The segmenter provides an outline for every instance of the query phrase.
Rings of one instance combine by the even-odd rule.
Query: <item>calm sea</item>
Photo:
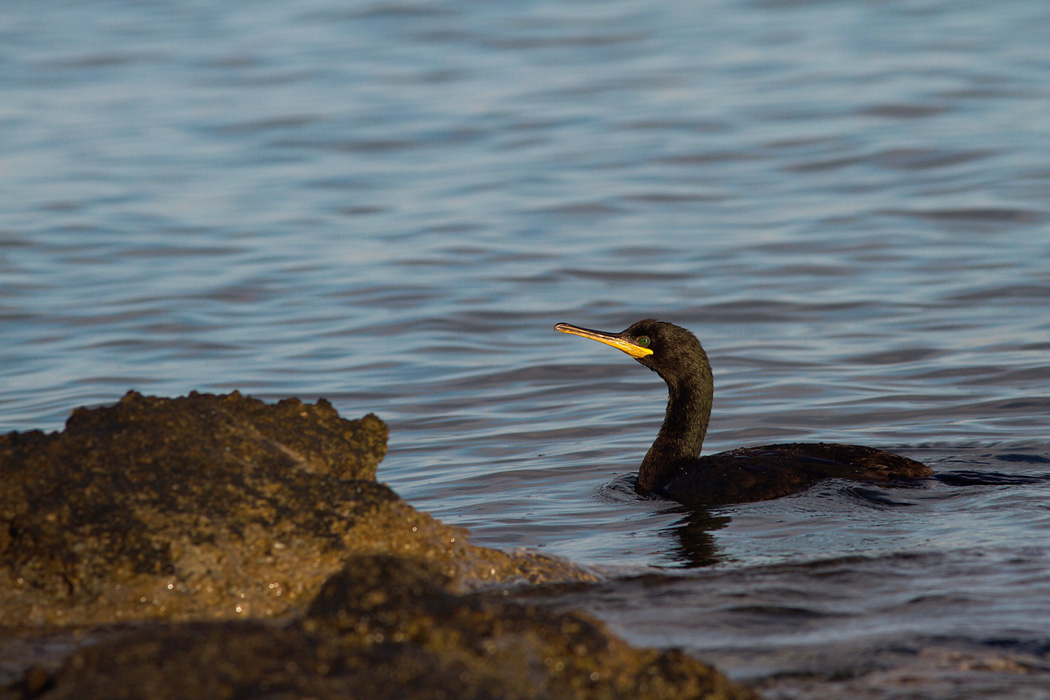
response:
[[[59,429],[74,406],[113,403],[128,389],[161,395],[238,390],[266,399],[328,397],[348,418],[373,410],[392,425],[391,451],[379,474],[417,507],[470,529],[480,545],[534,548],[606,569],[609,583],[568,597],[636,643],[682,647],[781,698],[1050,698],[1050,484],[952,487],[938,482],[907,490],[829,483],[793,498],[691,514],[668,502],[638,499],[627,482],[659,425],[665,393],[658,378],[614,350],[551,331],[559,320],[615,331],[651,315],[688,326],[703,340],[715,369],[716,401],[707,449],[789,440],[835,440],[877,445],[925,460],[938,471],[976,470],[1037,477],[1050,474],[1050,7],[1044,0],[719,1],[487,2],[39,2],[4,0],[0,19],[0,430]]]

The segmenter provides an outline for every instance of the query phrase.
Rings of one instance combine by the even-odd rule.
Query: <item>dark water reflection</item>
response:
[[[748,678],[773,678],[770,697],[876,696],[911,683],[921,697],[955,697],[964,679],[986,697],[1038,697],[1033,679],[1045,684],[1050,612],[1046,608],[1050,387],[1050,119],[1050,6],[1033,0],[966,2],[434,3],[230,2],[170,6],[101,0],[53,6],[5,2],[0,30],[0,424],[5,429],[58,428],[73,406],[113,402],[129,388],[165,395],[236,389],[266,398],[327,396],[348,416],[374,410],[392,425],[391,449],[380,475],[420,508],[470,528],[484,545],[538,548],[623,573],[660,572],[642,584],[619,580],[579,599],[637,642],[683,645]],[[833,440],[872,444],[928,461],[938,471],[992,471],[1033,482],[975,485],[932,481],[918,489],[886,490],[827,484],[792,498],[687,516],[674,504],[639,498],[623,486],[653,437],[662,410],[663,386],[631,361],[552,333],[558,320],[615,329],[654,314],[696,330],[715,365],[716,403],[707,450],[786,440]],[[815,688],[774,674],[812,672],[848,679]]]
[[[705,510],[698,509],[693,511],[684,510],[681,519],[671,525],[666,531],[674,537],[675,545],[669,552],[672,558],[680,563],[683,568],[701,568],[713,566],[721,561],[714,531],[724,528],[731,522],[731,517],[727,515],[715,516]]]

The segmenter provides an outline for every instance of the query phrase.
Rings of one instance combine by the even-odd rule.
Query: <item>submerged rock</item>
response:
[[[0,601],[0,624],[50,623],[79,624],[155,618],[182,619],[278,616],[311,599],[350,554],[384,552],[434,559],[465,588],[516,577],[541,580],[587,579],[587,572],[566,562],[530,554],[513,555],[469,545],[465,531],[447,526],[415,510],[373,477],[386,449],[387,427],[373,415],[346,421],[323,399],[313,406],[291,398],[273,406],[235,393],[223,396],[196,394],[170,400],[131,393],[113,407],[75,410],[62,433],[13,433],[0,437],[0,585],[6,593]]]
[[[466,534],[413,509],[373,477],[386,447],[387,428],[375,415],[348,422],[323,399],[313,406],[291,398],[272,406],[236,393],[164,399],[130,393],[116,406],[74,412],[63,433],[13,433],[0,437],[0,645],[0,698],[249,698],[753,698],[702,663],[679,653],[633,649],[587,616],[510,602],[492,585],[523,581],[592,581],[595,576],[570,562],[528,553],[511,554],[470,545]]]

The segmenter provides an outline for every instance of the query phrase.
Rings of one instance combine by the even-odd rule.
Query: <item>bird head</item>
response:
[[[555,330],[580,336],[617,348],[642,364],[656,372],[670,384],[675,384],[682,377],[693,375],[702,368],[710,372],[706,354],[697,338],[688,330],[673,324],[653,319],[645,319],[618,333],[592,330],[565,323],[556,324]]]

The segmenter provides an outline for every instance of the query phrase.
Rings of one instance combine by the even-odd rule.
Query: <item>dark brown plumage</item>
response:
[[[930,476],[931,470],[922,463],[870,447],[832,443],[795,443],[743,448],[708,456],[700,456],[711,412],[714,383],[707,355],[694,335],[682,327],[648,318],[619,333],[595,331],[560,322],[554,329],[592,339],[619,349],[660,375],[668,385],[668,405],[659,434],[640,465],[637,483],[638,492],[659,494],[690,506],[712,506],[766,500],[794,493],[823,479],[840,478],[865,482],[886,483]]]

